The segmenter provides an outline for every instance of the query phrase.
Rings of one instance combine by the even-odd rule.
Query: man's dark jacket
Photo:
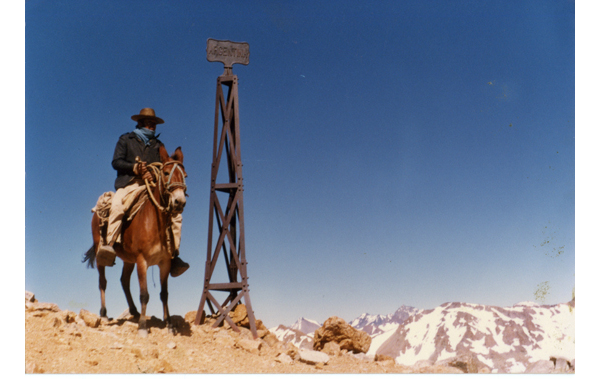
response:
[[[124,188],[135,176],[133,169],[136,162],[135,158],[140,156],[140,159],[148,164],[161,161],[159,150],[162,142],[155,137],[150,140],[148,145],[145,145],[143,141],[133,132],[129,132],[120,136],[115,149],[112,162],[112,166],[117,172],[117,177],[115,181],[115,189]]]

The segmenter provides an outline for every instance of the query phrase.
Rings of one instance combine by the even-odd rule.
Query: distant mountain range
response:
[[[431,310],[421,311],[410,317],[377,349],[376,353],[390,356],[396,359],[396,363],[410,366],[420,361],[427,361],[431,363],[467,354],[473,356],[482,364],[488,367],[492,372],[507,373],[523,373],[532,364],[538,361],[547,361],[553,358],[563,358],[574,363],[575,355],[575,300],[568,303],[553,305],[539,305],[530,302],[517,304],[507,308],[455,302],[443,304]]]
[[[365,313],[348,323],[355,328],[367,332],[373,339],[367,356],[387,355],[395,359],[398,364],[410,366],[417,364],[429,364],[466,355],[476,358],[478,366],[487,366],[492,372],[505,373],[522,373],[536,361],[563,358],[574,363],[575,339],[575,300],[568,303],[553,305],[541,305],[531,302],[519,303],[511,307],[498,307],[456,302],[443,304],[431,310],[421,310],[408,306],[402,306],[390,315],[370,315]],[[269,330],[285,343],[290,342],[300,348],[312,349],[314,331],[322,325],[316,321],[299,318],[290,328],[282,325]]]

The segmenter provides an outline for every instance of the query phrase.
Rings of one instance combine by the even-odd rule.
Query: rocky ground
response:
[[[216,373],[317,373],[463,373],[459,368],[442,366],[410,367],[398,365],[392,360],[386,359],[377,361],[342,350],[330,352],[326,363],[312,361],[304,356],[291,344],[284,345],[262,326],[260,332],[261,337],[254,341],[249,330],[243,327],[240,334],[227,327],[214,328],[208,324],[196,326],[192,323],[196,312],[189,312],[185,317],[172,316],[177,331],[175,335],[170,334],[161,320],[153,317],[149,322],[149,335],[144,338],[138,334],[137,319],[127,314],[112,320],[102,320],[99,316],[83,310],[78,313],[67,310],[60,310],[55,304],[37,302],[32,294],[26,295],[25,330],[25,351],[26,373]]]

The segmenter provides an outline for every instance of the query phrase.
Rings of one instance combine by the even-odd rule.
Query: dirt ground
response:
[[[162,321],[153,317],[148,323],[149,333],[146,338],[139,336],[137,320],[130,316],[126,319],[112,320],[102,320],[97,327],[88,326],[76,313],[67,311],[27,310],[25,314],[25,373],[50,373],[57,374],[80,373],[299,373],[307,374],[320,373],[461,373],[457,368],[432,366],[419,369],[397,365],[391,360],[375,362],[357,358],[351,353],[343,352],[331,357],[326,364],[309,364],[289,358],[294,348],[290,345],[285,346],[277,340],[253,340],[249,330],[242,328],[242,333],[235,332],[229,328],[213,328],[208,324],[197,326],[180,316],[172,316],[178,332],[174,335],[170,334]]]

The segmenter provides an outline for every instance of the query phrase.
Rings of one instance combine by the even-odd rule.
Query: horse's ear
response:
[[[162,164],[163,163],[165,163],[169,161],[169,155],[166,149],[162,143],[159,148],[159,152]]]
[[[171,157],[171,158],[175,160],[183,163],[183,154],[181,148],[182,147],[177,147],[177,148]]]

